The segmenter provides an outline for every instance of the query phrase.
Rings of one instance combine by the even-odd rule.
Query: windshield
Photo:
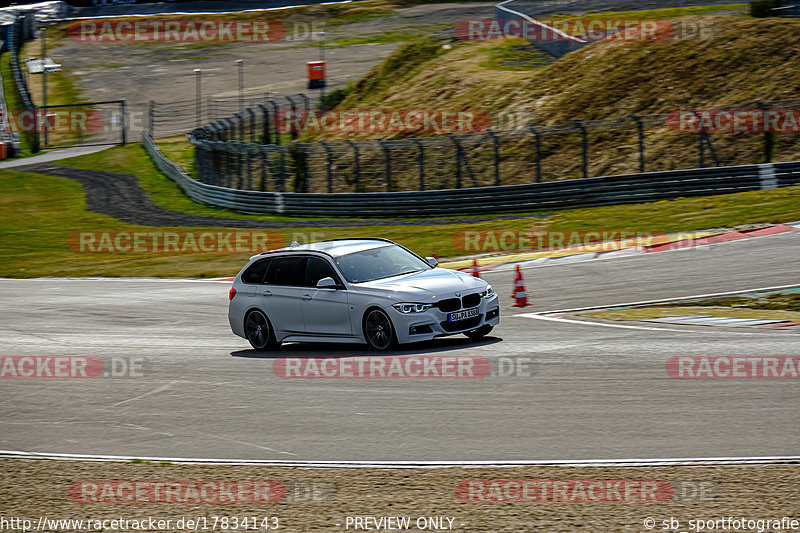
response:
[[[336,258],[336,263],[344,276],[350,283],[359,283],[427,270],[433,268],[415,255],[398,245],[391,245],[352,253]]]

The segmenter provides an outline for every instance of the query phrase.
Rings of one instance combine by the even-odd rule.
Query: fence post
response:
[[[415,137],[410,138],[410,140],[415,143],[418,148],[418,154],[419,176],[419,186],[421,191],[425,191],[425,177],[424,154],[424,147],[420,139]]]
[[[385,158],[385,162],[386,182],[387,192],[392,192],[392,175],[391,154],[390,150],[385,140],[377,140],[384,152]]]
[[[287,152],[286,148],[282,146],[277,146],[278,150],[280,154],[280,175],[279,173],[280,192],[286,192],[286,184],[288,180],[288,173],[286,161],[287,156]]]
[[[263,122],[261,142],[263,144],[271,144],[271,134],[269,126],[270,119],[268,110],[265,104],[258,104],[263,116]]]
[[[357,144],[350,140],[345,141],[353,148],[354,153],[355,157],[354,164],[354,174],[355,192],[359,192],[360,184],[360,163],[359,156],[360,158],[359,150]]]
[[[295,174],[296,178],[295,183],[295,192],[308,192],[308,189],[310,181],[310,174],[307,162],[307,157],[303,145],[298,142],[293,142],[292,145],[291,153],[295,162]]]
[[[235,116],[238,122],[238,132],[239,130],[238,140],[243,143],[246,142],[246,126],[244,114],[244,111],[243,111],[236,114]]]
[[[127,117],[126,102],[127,101],[123,100],[120,102],[121,110],[122,137],[122,146],[126,145],[127,141]]]
[[[298,96],[300,96],[303,101],[303,105],[304,109],[306,112],[310,111],[310,100],[306,94],[302,93],[298,93],[297,97]]]
[[[327,189],[328,193],[333,193],[333,187],[332,183],[333,179],[333,156],[332,151],[330,147],[326,141],[319,141],[326,153],[327,180]]]
[[[290,96],[285,97],[290,104],[293,114],[293,116],[297,116],[297,106],[295,102]],[[299,134],[295,131],[291,131],[293,132],[290,132],[291,139],[293,140],[297,139],[298,135]]]
[[[638,140],[639,162],[639,172],[644,174],[645,170],[644,143],[644,135],[643,124],[641,119],[642,118],[635,114],[628,115],[635,123],[637,128]]]
[[[148,106],[148,132],[151,137],[155,138],[154,130],[154,126],[155,102],[152,100],[150,100]]]
[[[493,142],[494,167],[495,175],[495,186],[501,186],[500,163],[500,155],[499,151],[500,145],[499,139],[495,132],[488,128],[487,133],[491,138]]]
[[[537,183],[541,182],[541,144],[540,135],[533,125],[528,126],[528,130],[534,135],[535,139],[536,163],[536,181]]]
[[[764,161],[767,163],[771,163],[773,150],[774,150],[775,138],[776,135],[775,132],[767,131],[767,127],[764,130],[763,142],[764,146]],[[756,100],[755,103],[760,110],[765,111],[770,107],[759,100]]]
[[[280,111],[278,104],[274,100],[270,100],[266,103],[272,107],[273,115],[272,113],[274,124],[274,144],[279,145],[281,144],[280,131],[278,127],[278,123]]]
[[[256,137],[255,128],[255,113],[252,107],[248,107],[246,110],[250,118],[250,143],[254,142]]]
[[[587,131],[585,127],[582,122],[577,120],[572,123],[580,130],[582,139],[582,174],[583,178],[588,178],[588,144]]]
[[[245,144],[243,147],[243,154],[244,156],[243,161],[246,166],[246,175],[247,179],[246,184],[246,190],[254,190],[253,183],[252,167],[251,154],[251,150],[252,144]]]

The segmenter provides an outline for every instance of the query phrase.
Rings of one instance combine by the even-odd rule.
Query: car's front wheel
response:
[[[395,342],[394,330],[391,321],[386,313],[382,310],[377,308],[369,311],[365,317],[364,322],[364,335],[367,342],[372,349],[384,351],[390,348]]]
[[[471,331],[465,332],[465,335],[471,339],[476,340],[484,337],[492,331],[493,327],[492,325],[485,325]]]
[[[246,338],[254,349],[259,350],[263,350],[275,348],[277,344],[271,325],[265,314],[259,310],[254,310],[249,312],[245,320],[245,330]]]

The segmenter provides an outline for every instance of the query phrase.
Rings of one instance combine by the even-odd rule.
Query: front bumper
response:
[[[388,309],[389,314],[396,331],[397,340],[399,344],[430,340],[437,337],[459,334],[471,331],[485,325],[495,326],[500,323],[498,296],[495,294],[492,298],[482,299],[478,307],[478,316],[455,322],[448,322],[448,312],[444,312],[435,307],[421,313],[401,313],[392,307]]]

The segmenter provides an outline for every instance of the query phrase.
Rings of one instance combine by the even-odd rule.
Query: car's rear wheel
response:
[[[492,325],[485,325],[471,331],[465,332],[465,335],[471,339],[476,340],[484,337],[492,331],[493,327]]]
[[[388,315],[382,310],[378,308],[369,310],[365,317],[364,322],[364,332],[365,338],[370,347],[376,350],[387,350],[395,344],[395,340],[394,329]]]
[[[254,349],[259,350],[265,350],[275,348],[277,345],[273,331],[269,321],[265,314],[259,310],[254,310],[249,312],[245,320],[245,330],[246,338]]]

